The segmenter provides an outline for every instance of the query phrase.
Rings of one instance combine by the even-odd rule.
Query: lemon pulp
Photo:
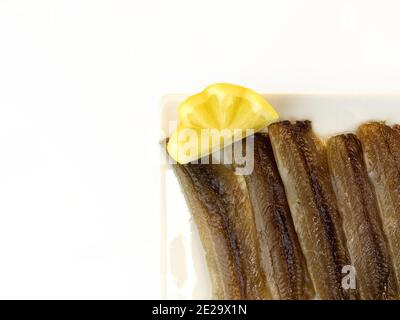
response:
[[[201,92],[189,97],[181,103],[178,109],[179,122],[178,126],[171,136],[168,142],[167,149],[171,157],[179,163],[184,164],[205,156],[218,150],[230,144],[262,129],[278,119],[278,114],[274,109],[261,95],[250,89],[236,85],[220,83],[211,85]]]

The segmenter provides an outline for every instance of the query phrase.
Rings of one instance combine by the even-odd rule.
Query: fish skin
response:
[[[314,292],[307,268],[294,227],[283,184],[276,165],[269,137],[264,133],[256,133],[254,137],[254,168],[252,174],[244,176],[255,216],[258,235],[260,241],[261,257],[273,298],[278,299],[299,300],[310,299],[314,297]]]
[[[297,121],[293,123],[286,121],[281,121],[270,125],[268,129],[277,165],[284,185],[294,224],[313,284],[318,299],[349,299],[355,297],[354,293],[343,289],[341,282],[343,277],[342,270],[343,266],[351,264],[342,227],[342,220],[337,208],[337,203],[331,182],[324,144],[313,133],[310,121]]]
[[[211,278],[213,290],[213,298],[218,299],[268,299],[272,298],[261,264],[260,253],[253,212],[247,191],[232,170],[224,165],[208,164],[174,164],[173,168],[180,182],[199,232],[202,243],[206,253],[206,258]]]
[[[383,230],[378,207],[373,188],[370,182],[364,161],[361,143],[354,134],[344,134],[329,138],[327,145],[327,156],[333,184],[337,197],[338,204],[343,220],[344,229],[353,266],[356,270],[356,280],[357,290],[361,299],[370,300],[378,300],[395,299],[399,296],[390,253]]]
[[[357,131],[357,135],[361,141],[364,153],[365,162],[370,179],[374,187],[376,196],[378,201],[380,215],[383,225],[383,229],[387,239],[394,266],[398,289],[400,286],[400,188],[400,134],[399,125],[392,128],[384,123],[380,122],[370,122],[360,126]]]

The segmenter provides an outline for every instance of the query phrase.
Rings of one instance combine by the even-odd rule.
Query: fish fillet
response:
[[[240,182],[232,170],[224,165],[206,164],[191,164],[181,165],[172,165],[180,182],[198,229],[203,246],[205,250],[208,267],[211,278],[214,298],[219,299],[272,299],[261,264],[259,247],[256,230],[254,216],[245,184]]]
[[[342,268],[347,265],[351,265],[342,228],[342,220],[337,207],[336,199],[331,182],[324,144],[313,134],[310,121],[298,121],[294,123],[283,121],[269,125],[269,133],[280,174],[284,184],[295,227],[313,284],[318,298],[323,299],[345,299],[352,298],[353,293],[343,288],[341,283],[343,277]]]
[[[328,140],[327,147],[328,161],[332,176],[333,185],[336,192],[339,210],[342,214],[344,229],[353,266],[356,268],[357,289],[362,300],[396,299],[398,295],[396,281],[390,254],[383,231],[374,191],[370,182],[363,158],[361,143],[354,134],[347,134],[333,137]]]
[[[273,299],[308,299],[313,298],[314,294],[312,285],[294,227],[286,197],[285,190],[276,165],[270,141],[268,135],[259,133],[254,136],[254,169],[252,173],[244,176],[253,208],[260,242],[262,263],[265,270]]]
[[[378,202],[383,225],[383,229],[387,238],[394,266],[398,287],[400,287],[400,131],[398,127],[392,128],[382,123],[376,122],[372,122],[361,125],[358,129],[357,134],[362,143],[365,160],[369,176],[373,184]]]

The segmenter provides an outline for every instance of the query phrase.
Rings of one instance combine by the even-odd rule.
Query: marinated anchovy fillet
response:
[[[388,299],[396,299],[398,295],[396,281],[390,254],[383,231],[374,191],[370,182],[363,158],[361,143],[354,134],[333,136],[329,140],[327,146],[328,163],[331,171],[334,188],[336,192],[339,210],[342,214],[344,230],[346,236],[352,263],[356,270],[357,289],[361,298],[369,300]]]
[[[269,133],[280,174],[284,184],[295,227],[313,284],[318,298],[323,299],[346,299],[352,297],[352,293],[342,287],[342,268],[350,263],[342,227],[342,220],[338,211],[336,199],[331,182],[324,144],[313,134],[310,121],[298,121],[294,123],[283,121],[269,126]]]
[[[261,246],[261,257],[273,298],[278,299],[308,299],[313,298],[314,294],[312,285],[294,227],[286,197],[285,190],[276,165],[270,141],[268,135],[259,133],[254,136],[254,170],[250,175],[244,176],[253,208]]]
[[[367,170],[375,190],[383,225],[383,229],[387,238],[394,266],[398,287],[400,287],[400,132],[397,127],[391,128],[383,123],[374,122],[361,125],[358,129],[357,134],[362,143]]]
[[[200,237],[205,251],[213,289],[213,297],[217,299],[270,299],[271,295],[261,265],[254,215],[245,185],[240,182],[232,170],[222,165],[208,164],[189,164],[183,165],[175,164],[174,168],[182,187],[196,224],[199,230]]]

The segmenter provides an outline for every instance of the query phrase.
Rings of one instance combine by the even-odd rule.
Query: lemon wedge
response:
[[[167,147],[168,152],[172,158],[180,164],[184,164],[205,156],[260,130],[278,119],[278,114],[274,109],[261,95],[250,89],[236,85],[230,84],[219,83],[210,85],[203,91],[188,98],[181,103],[178,109],[179,121],[178,126],[169,139]]]

